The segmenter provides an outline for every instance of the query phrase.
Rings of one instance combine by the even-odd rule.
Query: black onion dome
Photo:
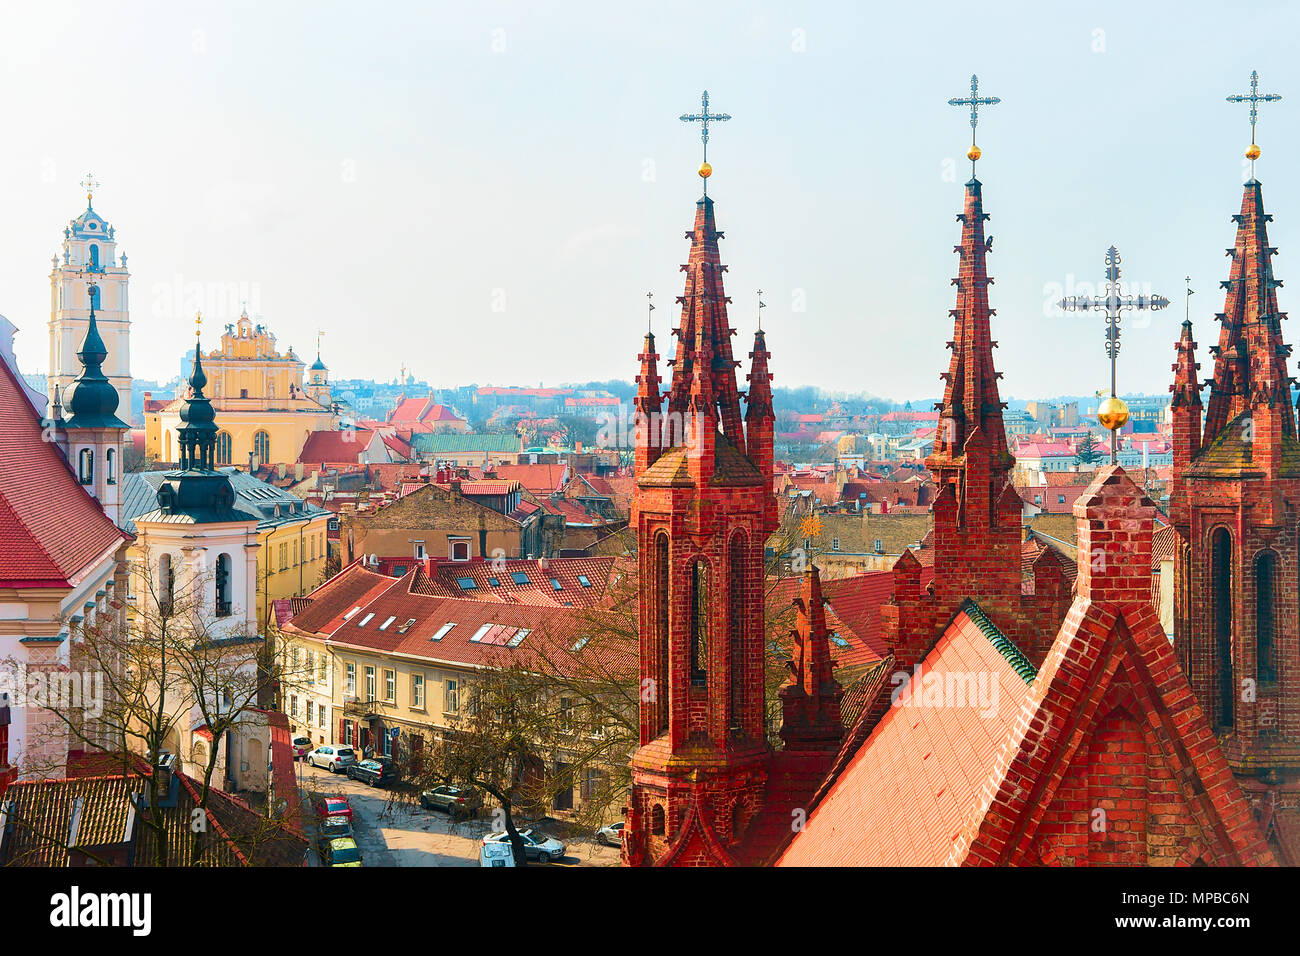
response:
[[[125,428],[129,427],[116,416],[119,400],[118,391],[102,372],[102,364],[109,354],[98,330],[93,308],[90,314],[87,334],[77,355],[83,367],[83,372],[73,383],[67,406],[71,416],[65,426],[69,428]]]

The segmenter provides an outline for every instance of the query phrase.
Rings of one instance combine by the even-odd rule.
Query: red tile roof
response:
[[[419,593],[437,596],[464,598],[493,603],[523,602],[541,606],[562,606],[569,603],[577,607],[595,606],[603,600],[614,561],[611,556],[574,558],[486,560],[480,558],[464,562],[446,561],[431,562],[428,575],[422,575],[413,589]],[[461,587],[459,581],[462,577],[476,586],[470,590]],[[514,574],[526,575],[526,583],[514,581]],[[580,576],[585,577],[589,584],[581,584]],[[552,579],[559,582],[560,590],[555,588]]]
[[[532,495],[548,496],[561,490],[568,470],[567,464],[498,464],[490,476],[495,478],[519,481]]]
[[[365,451],[374,433],[364,429],[353,430],[326,430],[314,431],[309,435],[297,460],[309,464],[347,464],[358,463]]]
[[[57,444],[44,440],[40,417],[8,363],[0,357],[0,587],[67,587],[128,537],[109,520],[99,503],[79,484]]]
[[[343,617],[355,607],[361,606],[394,585],[397,579],[369,571],[357,560],[310,594],[310,603],[291,618],[285,626],[289,629],[317,635],[330,635],[343,621]]]
[[[781,865],[939,865],[952,862],[953,851],[963,846],[957,838],[987,808],[1003,739],[1012,735],[1023,706],[1031,699],[1030,686],[969,613],[959,613],[922,665],[923,676],[913,675],[898,695],[897,704],[888,711],[809,817],[805,827],[781,856]],[[997,706],[926,706],[921,689],[925,679],[944,679],[949,674],[974,674],[997,684]],[[992,699],[991,685],[986,684],[986,701]]]
[[[599,608],[571,608],[513,603],[495,603],[421,593],[424,575],[418,567],[373,598],[329,637],[329,644],[338,647],[354,647],[412,656],[437,662],[470,666],[496,666],[516,662],[550,671],[572,674],[586,672],[588,660],[603,668],[615,667],[635,673],[638,661],[635,638],[624,644],[613,638],[593,641],[589,649],[580,639],[599,631],[599,619],[609,612]],[[447,624],[455,625],[435,639]]]

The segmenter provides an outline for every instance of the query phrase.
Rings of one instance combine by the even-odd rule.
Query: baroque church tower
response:
[[[761,331],[756,336],[744,419],[729,326],[714,204],[706,192],[696,206],[684,291],[668,393],[661,396],[654,337],[648,333],[639,357],[634,524],[639,542],[641,695],[640,746],[633,758],[624,855],[630,865],[725,865],[731,862],[748,826],[762,808],[772,755],[764,734],[764,546],[776,523],[772,485],[773,423],[766,346]],[[706,185],[712,170],[707,161],[699,168]]]
[[[114,228],[93,209],[93,190],[98,184],[89,176],[81,183],[87,190],[87,209],[65,228],[61,255],[52,260],[49,374],[47,388],[51,407],[56,400],[55,391],[61,399],[71,383],[82,371],[76,355],[87,334],[93,297],[100,337],[107,351],[102,372],[119,395],[117,408],[128,422],[131,416],[131,377],[130,373],[128,273],[126,255],[118,254]]]
[[[1293,816],[1300,807],[1300,632],[1295,595],[1300,566],[1300,445],[1287,365],[1291,347],[1283,342],[1277,292],[1282,283],[1274,278],[1261,183],[1253,175],[1259,148],[1251,143],[1251,178],[1245,183],[1234,244],[1227,252],[1231,260],[1217,345],[1208,349],[1214,361],[1207,403],[1202,407],[1191,323],[1185,322],[1177,346],[1172,404],[1174,459],[1170,514],[1179,536],[1175,551],[1174,641],[1181,662],[1245,794],[1268,829],[1280,811]]]

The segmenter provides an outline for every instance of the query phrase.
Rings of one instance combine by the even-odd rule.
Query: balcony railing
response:
[[[344,712],[345,716],[368,718],[378,715],[380,711],[380,701],[374,699],[362,700],[344,701]]]

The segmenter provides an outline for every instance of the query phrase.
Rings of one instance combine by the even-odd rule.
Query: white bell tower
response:
[[[118,255],[114,228],[93,209],[93,193],[98,184],[89,173],[81,184],[87,191],[87,209],[65,228],[61,256],[54,258],[51,279],[50,359],[47,395],[52,403],[56,386],[62,398],[69,385],[82,371],[76,355],[87,334],[91,295],[97,296],[96,309],[98,328],[108,354],[102,370],[118,393],[121,417],[129,422],[131,415],[131,379],[130,375],[128,273],[126,255]]]

